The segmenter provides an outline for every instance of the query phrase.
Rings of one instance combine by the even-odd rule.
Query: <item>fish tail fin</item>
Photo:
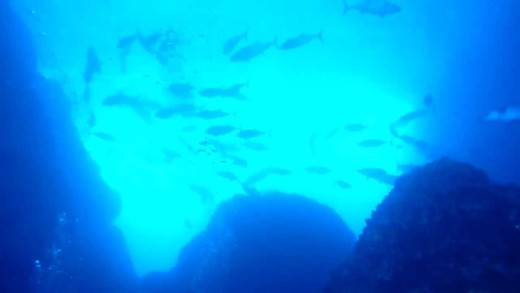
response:
[[[318,34],[317,33],[317,38],[322,42],[324,41],[323,36],[323,30],[322,28]]]

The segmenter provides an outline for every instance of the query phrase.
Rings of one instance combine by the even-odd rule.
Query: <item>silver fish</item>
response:
[[[245,130],[241,130],[237,133],[237,137],[244,139],[249,139],[264,135],[267,133],[264,131],[259,130],[255,129],[247,129]]]
[[[228,134],[236,130],[236,127],[229,125],[214,125],[216,126],[212,126],[206,129],[205,133],[212,136],[220,136]]]
[[[331,172],[330,168],[322,166],[312,166],[305,168],[305,171],[309,173],[318,174],[322,175],[327,174]]]
[[[277,42],[275,40],[268,42],[256,42],[241,48],[230,56],[230,61],[235,62],[245,62],[250,60],[262,54],[270,48]]]
[[[393,185],[398,177],[394,175],[392,175],[388,173],[383,169],[379,168],[363,168],[358,170],[358,172],[362,174],[368,178],[373,179],[382,183],[389,185]]]
[[[250,187],[266,178],[267,177],[271,175],[278,175],[285,176],[291,174],[289,170],[281,168],[267,168],[255,173],[246,179],[243,183],[244,186]]]
[[[248,32],[249,32],[249,28],[247,28],[241,33],[227,40],[224,45],[222,51],[223,54],[226,55],[230,54],[237,46],[240,43],[247,38]]]
[[[318,40],[323,41],[323,31],[322,29],[319,33],[315,34],[309,34],[303,33],[297,36],[288,39],[278,46],[277,47],[282,50],[286,50],[293,49],[304,46],[310,42],[315,39],[320,39]]]
[[[375,139],[366,139],[368,140],[364,140],[358,143],[358,145],[362,147],[369,148],[378,147],[383,145],[387,143],[386,141]]]
[[[172,83],[168,88],[169,92],[176,96],[180,98],[190,98],[194,95],[193,94],[192,92],[194,87],[189,83]]]

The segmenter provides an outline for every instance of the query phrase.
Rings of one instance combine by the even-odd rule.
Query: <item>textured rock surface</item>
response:
[[[148,276],[143,283],[143,292],[205,292],[209,293],[244,292],[252,293],[279,292],[320,292],[324,287],[332,270],[349,254],[354,242],[354,236],[339,217],[329,208],[306,198],[294,195],[273,194],[258,196],[238,196],[223,204],[216,213],[205,232],[194,239],[182,252],[177,267],[168,274],[156,274]]]
[[[110,224],[119,211],[119,197],[108,188],[102,180],[97,169],[86,153],[68,115],[67,100],[58,87],[40,77],[36,68],[37,63],[28,32],[8,6],[9,1],[0,1],[0,55],[2,59],[0,74],[0,273],[0,292],[124,292],[130,290],[135,280],[124,240],[118,231]]]
[[[520,292],[520,188],[513,186],[502,186],[495,184],[482,172],[468,165],[443,159],[412,171],[398,180],[393,190],[374,212],[348,260],[335,274],[326,292]]]

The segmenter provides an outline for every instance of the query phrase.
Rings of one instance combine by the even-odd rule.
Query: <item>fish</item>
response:
[[[236,144],[224,143],[218,140],[214,139],[209,139],[205,141],[205,142],[213,147],[215,151],[221,154],[226,155],[230,153],[238,151],[238,147]]]
[[[364,140],[358,143],[358,145],[365,148],[369,148],[378,147],[383,145],[387,143],[387,142],[382,140],[376,139],[366,139],[368,140]]]
[[[144,35],[138,30],[136,34],[138,40],[140,45],[148,52],[153,53],[155,53],[158,44],[162,37],[163,37],[164,33],[160,32],[158,32],[152,33],[148,35]]]
[[[259,56],[265,52],[270,48],[276,43],[276,38],[272,41],[268,42],[263,42],[259,41],[241,48],[236,51],[235,53],[230,56],[229,60],[233,62],[245,62],[249,61],[254,58]]]
[[[266,168],[252,175],[245,180],[242,185],[248,187],[250,187],[259,182],[263,180],[267,177],[271,175],[277,175],[286,176],[291,174],[291,171],[281,168]]]
[[[222,54],[226,55],[230,54],[238,45],[240,43],[247,38],[249,30],[249,28],[247,28],[241,33],[232,37],[225,42],[222,49]]]
[[[189,188],[200,196],[201,202],[205,204],[212,203],[214,200],[214,194],[207,188],[203,186],[195,184],[191,184],[189,187]]]
[[[181,157],[182,156],[178,153],[170,149],[165,148],[163,149],[162,150],[163,158],[163,162],[166,163],[170,163],[177,158]]]
[[[364,14],[370,14],[380,16],[381,18],[389,15],[398,13],[402,10],[400,6],[396,4],[386,0],[365,0],[357,4],[351,5],[348,4],[348,0],[343,0],[343,14],[345,14],[349,11],[356,10]]]
[[[394,175],[392,175],[388,173],[383,169],[379,168],[364,168],[357,170],[357,171],[368,178],[373,179],[382,183],[389,185],[393,185],[398,177]]]
[[[238,84],[234,84],[227,87],[213,87],[205,88],[199,91],[199,95],[200,95],[207,98],[226,97],[240,99],[245,99],[244,95],[241,91],[244,87],[248,85],[248,83],[236,83]]]
[[[137,34],[133,34],[131,35],[125,36],[120,38],[117,43],[117,48],[121,50],[125,50],[129,48],[138,38],[138,36]]]
[[[94,132],[91,134],[99,138],[108,142],[115,142],[116,140],[116,138],[112,135],[105,132]]]
[[[425,141],[406,135],[400,135],[398,138],[408,145],[410,145],[419,150],[426,150],[429,148],[429,144]]]
[[[343,129],[350,132],[357,132],[362,131],[368,129],[368,126],[364,124],[358,123],[352,123],[344,126]]]
[[[197,117],[208,120],[226,117],[230,115],[229,113],[219,110],[203,110],[196,113],[195,114]]]
[[[243,88],[249,84],[248,82],[246,83],[239,83],[223,88],[222,88],[220,97],[228,97],[238,99],[245,99],[245,95],[241,92]]]
[[[264,144],[256,142],[251,141],[247,141],[243,143],[244,147],[248,148],[255,151],[267,151],[269,148]]]
[[[322,166],[312,166],[305,168],[305,171],[309,173],[318,174],[322,175],[327,174],[331,172],[330,168]]]
[[[231,181],[239,181],[239,179],[233,172],[227,171],[220,171],[216,172],[216,174],[221,177],[227,179]]]
[[[193,116],[195,113],[195,108],[196,107],[191,104],[180,104],[175,106],[163,108],[155,112],[155,117],[159,118],[160,119],[168,119],[176,115],[187,117],[185,116]]]
[[[87,61],[85,69],[83,73],[83,78],[86,84],[90,84],[96,74],[99,74],[101,71],[101,63],[99,58],[93,46],[89,46],[87,53]]]
[[[248,162],[246,160],[236,156],[228,155],[225,157],[231,160],[233,165],[244,168],[247,168],[248,166]]]
[[[293,49],[304,46],[313,40],[316,39],[323,41],[323,31],[322,29],[319,33],[315,34],[311,34],[303,33],[297,36],[290,38],[286,40],[280,45],[277,46],[278,49],[285,50]]]
[[[126,107],[132,110],[137,114],[143,118],[148,119],[150,111],[154,111],[161,108],[161,106],[159,103],[145,99],[140,96],[130,96],[125,94],[121,92],[115,94],[107,97],[103,102],[103,106],[114,107]]]
[[[93,111],[91,109],[88,113],[88,117],[87,124],[89,129],[93,129],[91,128],[95,127],[97,120],[96,122],[96,117]]]
[[[247,129],[245,130],[241,130],[237,133],[237,137],[238,137],[245,140],[250,139],[261,136],[266,134],[266,132],[264,131],[259,130],[255,129]]]
[[[350,184],[347,182],[342,180],[338,180],[334,182],[336,183],[335,184],[341,188],[344,189],[348,189],[352,188],[351,184]]]
[[[424,109],[420,109],[422,110],[416,110],[409,112],[398,118],[398,120],[394,121],[391,125],[391,127],[395,128],[399,128],[407,126],[407,125],[413,121],[423,117],[428,114],[428,110]]]
[[[220,136],[228,134],[236,130],[236,127],[229,125],[217,125],[209,127],[208,127],[205,132],[207,134],[213,136]]]
[[[324,139],[329,139],[336,135],[341,129],[341,127],[338,127],[325,134]]]
[[[168,91],[172,94],[180,98],[191,98],[193,95],[193,91],[192,93],[194,86],[189,83],[173,83],[168,87]]]
[[[430,107],[433,103],[433,96],[430,94],[426,94],[423,98],[423,105],[426,107]]]
[[[312,135],[311,135],[309,139],[309,146],[311,153],[311,154],[316,155],[317,153],[316,144],[317,146],[317,140],[319,135],[320,134],[316,133]]]
[[[486,121],[490,121],[507,123],[516,121],[520,121],[520,106],[516,107],[517,106],[513,106],[511,107],[507,107],[501,110],[496,111],[492,111],[485,116],[484,119]]]

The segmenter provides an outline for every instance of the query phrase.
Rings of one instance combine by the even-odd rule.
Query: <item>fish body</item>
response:
[[[516,121],[520,121],[520,107],[508,107],[501,111],[493,111],[486,115],[484,118],[485,121],[506,122],[504,123]]]
[[[241,33],[233,37],[232,37],[226,41],[222,49],[222,54],[226,55],[230,54],[238,45],[240,43],[247,38],[248,32],[249,32],[249,28],[247,28]]]
[[[193,95],[193,91],[192,93],[194,86],[189,83],[173,83],[168,87],[168,91],[172,94],[180,98],[191,98]]]
[[[209,189],[205,187],[200,185],[193,184],[189,186],[189,188],[200,196],[201,202],[205,204],[210,203],[212,203],[214,200],[214,195]]]
[[[155,117],[159,118],[160,119],[168,119],[176,115],[183,116],[185,117],[194,115],[195,111],[195,107],[193,105],[189,104],[179,104],[179,105],[171,107],[163,108],[155,112]]]
[[[117,48],[121,50],[126,50],[132,46],[138,39],[138,35],[136,34],[131,34],[133,35],[126,36],[119,39],[117,43]]]
[[[368,140],[364,140],[358,143],[358,145],[362,147],[367,148],[379,147],[387,143],[386,141],[375,139],[366,139]]]
[[[249,83],[238,83],[227,87],[212,87],[203,89],[199,91],[199,94],[204,97],[211,98],[222,97],[226,97],[240,99],[244,99],[245,97],[243,93],[241,92],[242,88],[246,86]]]
[[[375,180],[388,185],[392,185],[396,182],[397,176],[387,173],[384,169],[378,168],[363,168],[358,170],[358,172],[367,177]]]
[[[294,49],[300,47],[301,47],[309,43],[313,40],[316,39],[320,39],[318,40],[323,41],[323,30],[316,34],[309,34],[303,33],[297,36],[288,39],[281,44],[282,45],[277,46],[279,49],[284,50]]]
[[[291,174],[289,170],[281,168],[267,168],[255,173],[246,179],[243,183],[244,186],[250,187],[263,180],[267,177],[271,175],[276,175],[285,176]]]
[[[335,184],[341,188],[344,189],[349,189],[353,187],[347,182],[342,180],[338,180],[334,182],[336,183]]]
[[[233,126],[229,125],[214,125],[216,126],[212,126],[206,129],[205,133],[212,136],[220,136],[228,134],[236,130],[237,129]]]
[[[246,62],[264,53],[276,43],[276,40],[268,42],[256,42],[252,44],[246,46],[239,49],[233,54],[228,58],[233,62]]]
[[[305,169],[305,171],[309,173],[318,174],[322,175],[327,174],[331,172],[330,168],[322,166],[310,166]]]
[[[245,130],[241,130],[237,133],[237,137],[241,138],[242,139],[250,139],[258,137],[262,135],[266,134],[266,132],[260,130],[254,129],[247,129]]]
[[[364,124],[358,123],[350,123],[352,124],[348,124],[343,127],[344,129],[345,130],[351,132],[357,132],[362,131],[368,129],[368,126]]]
[[[267,151],[269,148],[264,144],[256,142],[250,141],[246,141],[243,145],[247,148],[248,148],[252,150],[261,152],[263,151]]]
[[[103,106],[112,107],[125,107],[130,109],[143,118],[147,120],[150,115],[150,111],[154,111],[157,109],[162,108],[160,104],[156,102],[144,99],[139,96],[130,96],[120,92],[107,98],[102,102]]]
[[[238,83],[228,87],[222,88],[221,95],[223,97],[227,97],[239,99],[244,99],[245,97],[243,93],[241,91],[244,87],[248,85],[248,83]]]
[[[153,53],[155,53],[157,47],[160,41],[164,34],[161,32],[156,32],[149,35],[144,35],[139,31],[138,30],[136,34],[140,45],[148,52]]]
[[[207,144],[212,146],[214,150],[220,154],[225,155],[229,154],[230,153],[238,151],[238,147],[235,144],[225,143],[215,139],[210,139],[206,140]]]
[[[178,153],[170,149],[165,149],[167,148],[163,149],[162,150],[163,158],[163,162],[166,163],[170,163],[174,161],[177,157],[178,158],[182,156]]]
[[[215,173],[217,174],[217,175],[223,178],[227,179],[231,181],[239,181],[238,177],[233,173],[229,171],[220,171]]]
[[[101,63],[99,58],[96,52],[92,46],[91,45],[88,49],[87,54],[87,63],[83,74],[83,78],[85,82],[85,83],[89,84],[93,79],[95,75],[100,73],[101,69]]]
[[[248,162],[246,160],[236,156],[229,156],[228,154],[227,158],[231,160],[233,165],[244,168],[247,168],[248,166]]]
[[[426,107],[430,107],[433,103],[433,96],[430,94],[426,94],[423,98],[423,105]]]
[[[428,111],[424,109],[420,109],[422,110],[417,110],[409,112],[400,117],[400,118],[391,124],[391,127],[398,128],[407,126],[407,125],[413,121],[423,117],[428,114]]]
[[[200,89],[199,93],[201,96],[209,98],[220,97],[222,92],[222,89],[220,88],[206,88],[201,90]]]
[[[343,14],[345,14],[351,10],[356,10],[362,13],[370,14],[375,15],[382,17],[389,15],[398,13],[402,10],[400,6],[394,3],[390,2],[386,0],[365,0],[357,4],[351,5],[348,4],[347,0],[342,1],[344,5]]]
[[[229,116],[229,113],[219,110],[203,110],[196,113],[196,116],[200,118],[209,120],[214,119],[221,118]]]
[[[116,140],[116,138],[112,135],[105,132],[94,132],[91,134],[99,138],[108,142],[115,142]]]
[[[398,138],[408,145],[410,145],[419,150],[426,150],[429,148],[429,144],[426,142],[422,140],[406,135],[400,135]]]

